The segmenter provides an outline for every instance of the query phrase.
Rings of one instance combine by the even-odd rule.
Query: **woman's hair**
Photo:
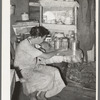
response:
[[[36,37],[40,36],[41,37],[45,36],[49,34],[49,31],[45,28],[42,26],[35,26],[37,27],[32,27],[30,33],[30,35]]]

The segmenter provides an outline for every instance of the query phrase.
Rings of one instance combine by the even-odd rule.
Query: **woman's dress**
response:
[[[37,57],[39,57],[42,53],[42,52],[32,46],[27,39],[26,39],[22,41],[18,46],[16,50],[15,59],[14,65],[20,68],[21,70],[22,75],[25,80],[26,80],[25,84],[27,91],[23,91],[25,92],[23,93],[30,94],[36,91],[39,91],[38,94],[42,91],[46,91],[46,95],[44,96],[48,97],[46,98],[51,97],[57,94],[65,87],[65,83],[63,81],[61,77],[58,69],[50,66],[42,65],[44,64],[39,64],[38,61]]]

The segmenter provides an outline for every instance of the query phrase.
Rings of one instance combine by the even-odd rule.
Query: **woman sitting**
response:
[[[37,27],[33,27],[30,32],[30,37],[29,37],[21,42],[18,46],[16,50],[15,57],[14,66],[19,67],[22,75],[25,80],[25,84],[26,90],[23,92],[30,97],[30,100],[47,100],[45,99],[53,96],[59,93],[65,87],[65,83],[63,81],[61,77],[58,69],[50,66],[48,66],[38,63],[38,59],[36,58],[40,57],[38,58],[48,59],[52,57],[61,51],[59,50],[49,52],[45,52],[40,49],[38,49],[36,48],[36,44],[41,44],[49,33],[49,31],[43,27],[41,26]]]

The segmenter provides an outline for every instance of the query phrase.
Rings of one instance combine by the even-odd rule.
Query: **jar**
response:
[[[45,41],[50,43],[52,39],[51,36],[47,36],[45,40]]]
[[[80,49],[79,48],[79,41],[75,40],[72,40],[70,46],[71,51],[72,49],[73,55],[76,55],[76,50]]]
[[[68,48],[68,39],[67,38],[63,38],[62,41],[62,48],[67,50]]]
[[[15,13],[15,5],[10,5],[10,13],[11,15]]]
[[[76,55],[76,48],[77,42],[74,40],[72,43],[72,49],[73,55]]]
[[[21,16],[23,21],[29,20],[29,16],[28,13],[24,12],[24,14],[23,12]]]
[[[60,49],[62,46],[62,39],[60,38],[56,38],[54,41],[54,48],[56,49]]]

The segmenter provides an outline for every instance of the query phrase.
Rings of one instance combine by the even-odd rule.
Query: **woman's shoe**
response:
[[[47,92],[42,92],[37,96],[37,100],[47,100],[45,96],[45,93]]]

